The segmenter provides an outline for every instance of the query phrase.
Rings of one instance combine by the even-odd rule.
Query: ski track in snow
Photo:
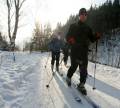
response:
[[[74,100],[72,95],[65,83],[59,77],[55,76],[51,82],[49,87],[47,90],[46,86],[52,76],[50,65],[51,58],[50,57],[48,58],[49,53],[38,53],[34,52],[30,54],[27,52],[22,53],[18,52],[15,53],[16,60],[14,63],[13,58],[13,54],[9,52],[4,52],[0,53],[0,108],[79,108],[81,104],[81,108],[86,108],[91,107],[86,103],[87,104],[82,104],[78,103]],[[103,108],[120,108],[120,69],[112,68],[107,66],[97,65],[96,74],[96,90],[93,91],[92,88],[93,81],[93,77],[88,77],[86,87],[89,93],[88,93],[91,98],[98,104]],[[93,63],[89,63],[88,70],[90,71],[89,74],[93,76],[94,69],[94,65]],[[67,68],[65,68],[63,62],[60,67],[60,71],[65,73],[67,72]],[[78,83],[79,79],[79,75],[75,74],[72,79],[76,83]]]

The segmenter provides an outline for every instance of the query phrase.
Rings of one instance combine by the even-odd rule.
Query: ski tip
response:
[[[78,97],[77,97],[74,99],[78,102],[82,102],[82,100]]]

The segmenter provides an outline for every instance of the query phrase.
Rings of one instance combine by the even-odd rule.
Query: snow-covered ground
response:
[[[75,101],[69,87],[67,87],[66,83],[62,81],[61,76],[60,78],[57,74],[55,76],[51,82],[49,88],[46,88],[46,84],[48,84],[52,76],[50,68],[50,60],[49,53],[42,53],[34,52],[30,54],[29,52],[16,52],[15,54],[16,60],[14,63],[13,58],[13,54],[9,52],[0,52],[0,108],[81,108],[92,108],[81,96],[81,98],[83,102],[82,104]],[[92,90],[93,86],[94,77],[93,79],[94,73],[94,69],[95,65],[93,63],[89,62],[88,68],[89,74],[86,85],[86,87],[88,91],[88,96],[102,108],[120,108],[120,69],[113,68],[108,66],[105,66],[97,64],[96,73],[96,77],[95,84],[96,90]],[[78,83],[79,79],[79,76],[77,71],[73,76],[72,80],[77,83]],[[60,66],[60,72],[62,72],[66,74],[67,70],[63,62]]]

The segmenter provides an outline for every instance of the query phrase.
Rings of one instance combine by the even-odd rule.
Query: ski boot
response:
[[[66,81],[68,86],[71,86],[71,78],[67,77],[66,76]]]
[[[84,86],[84,83],[79,83],[81,84],[78,84],[77,88],[83,95],[87,95],[87,92]]]

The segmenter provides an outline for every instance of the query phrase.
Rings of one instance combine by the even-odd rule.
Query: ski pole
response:
[[[49,54],[46,61],[45,65],[45,69],[47,65],[49,59],[50,53]]]
[[[52,81],[56,71],[52,73],[52,77],[51,78],[46,86],[48,89],[51,82]],[[48,75],[49,75],[49,74],[48,73]]]
[[[47,85],[46,86],[48,89],[49,87],[49,86],[52,80],[53,80],[54,74],[52,74],[52,76]]]
[[[60,62],[59,65],[61,65],[63,60],[64,60],[64,57],[63,57]]]
[[[3,57],[1,53],[0,57],[1,61],[0,62],[0,68],[2,64],[2,59]]]
[[[15,60],[15,54],[13,50],[13,60],[15,63],[16,58]]]
[[[63,57],[60,62],[59,65],[62,70],[62,62],[64,59],[64,57]]]
[[[52,77],[51,78],[46,86],[48,89],[51,82],[53,79],[54,75],[56,71],[52,73]],[[60,62],[59,65],[61,65],[63,60],[64,60],[64,57],[63,57]],[[47,60],[48,60],[48,59],[47,58]]]
[[[95,59],[95,64],[94,75],[94,79],[93,90],[96,89],[95,84],[95,78],[96,70],[96,66],[97,54],[97,47],[98,41],[96,41],[96,46]]]

